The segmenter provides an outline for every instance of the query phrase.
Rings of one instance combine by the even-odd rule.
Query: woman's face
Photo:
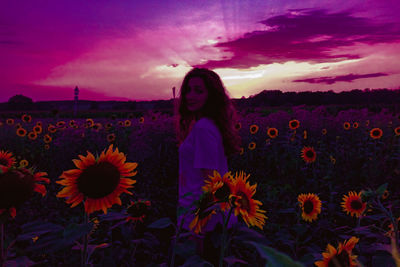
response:
[[[196,112],[202,109],[207,100],[208,95],[208,91],[206,87],[202,78],[198,77],[193,77],[189,79],[188,84],[188,89],[186,95],[186,101],[188,110],[192,112]]]

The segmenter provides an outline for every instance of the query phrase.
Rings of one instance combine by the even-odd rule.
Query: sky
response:
[[[83,0],[17,0],[2,0],[0,12],[0,102],[5,102],[14,95],[21,94],[29,97],[36,101],[59,100],[73,100],[75,86],[79,87],[79,99],[90,100],[118,100],[122,101],[167,100],[173,97],[172,88],[176,87],[177,96],[184,76],[193,67],[209,68],[219,74],[231,98],[249,97],[263,90],[300,91],[341,91],[370,88],[400,89],[400,0],[305,0],[301,1],[245,0]]]

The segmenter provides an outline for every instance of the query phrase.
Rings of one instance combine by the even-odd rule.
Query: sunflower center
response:
[[[312,201],[308,200],[307,199],[304,203],[303,208],[304,208],[304,212],[307,214],[309,214],[313,211],[314,207],[314,205]]]
[[[344,267],[350,267],[350,261],[348,252],[345,250],[344,249],[341,253],[332,257],[329,262],[328,267],[339,267],[337,266]]]
[[[250,202],[246,194],[240,191],[235,195],[242,197],[236,201],[239,203],[240,207],[241,208],[247,211],[251,210],[250,209]]]
[[[9,161],[3,158],[0,158],[0,165],[7,166],[8,166],[9,163],[7,162]]]
[[[379,131],[375,131],[377,130],[373,131],[373,135],[375,136],[379,136],[380,132],[379,134]]]
[[[24,173],[23,171],[12,170],[7,172],[0,175],[0,209],[14,207],[18,207],[26,201],[31,197],[34,191],[35,182],[35,178],[28,172]]]
[[[108,162],[101,162],[88,167],[82,172],[77,181],[78,190],[87,197],[95,199],[102,198],[108,195],[114,191],[117,187],[119,183],[120,179],[120,173],[117,167],[112,164]]]
[[[275,135],[276,134],[275,130],[271,130],[270,133],[271,135]]]
[[[353,210],[361,210],[362,208],[362,203],[358,200],[355,200],[351,201],[350,205]]]
[[[314,152],[311,150],[309,150],[305,153],[308,158],[313,158],[314,156]]]
[[[210,209],[207,211],[206,211],[211,205],[213,201],[213,198],[211,193],[206,193],[201,199],[199,205],[199,218],[202,219],[208,216],[212,211],[212,209]]]
[[[214,194],[216,198],[220,200],[224,200],[228,199],[229,196],[231,192],[230,193],[230,189],[229,187],[225,182],[222,187],[221,187],[217,190],[216,190],[215,194]]]

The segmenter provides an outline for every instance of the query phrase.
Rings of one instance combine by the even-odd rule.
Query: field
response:
[[[106,114],[102,117],[71,118],[65,117],[36,117],[27,113],[9,113],[0,120],[0,164],[6,165],[6,151],[11,153],[15,160],[14,168],[2,168],[0,175],[0,199],[1,249],[4,266],[104,266],[170,266],[172,260],[176,265],[199,265],[206,260],[195,255],[195,242],[179,231],[176,243],[176,229],[178,165],[178,148],[174,131],[174,118],[169,114],[155,111],[143,114]],[[229,242],[224,252],[225,266],[288,266],[314,266],[315,262],[325,260],[326,266],[336,260],[361,266],[396,266],[400,261],[396,248],[399,243],[398,224],[400,217],[399,193],[400,187],[400,115],[383,108],[380,112],[351,108],[331,113],[325,105],[311,109],[303,106],[286,109],[241,111],[237,128],[242,138],[242,152],[227,159],[233,177],[243,171],[249,175],[249,185],[256,185],[256,193],[251,197],[262,203],[259,207],[267,217],[260,227],[244,223],[239,213],[240,224],[226,235],[225,231],[212,233],[209,246],[218,247],[222,236]],[[137,163],[135,176],[130,164],[129,178],[137,182],[124,188],[132,193],[120,192],[121,204],[111,197],[100,205],[105,207],[106,215],[96,204],[84,203],[96,211],[86,213],[83,202],[66,197],[68,182],[55,183],[74,175],[67,170],[77,169],[78,160],[88,159],[89,151],[94,156],[115,157],[115,164],[122,166],[121,154],[117,157],[116,148],[126,156],[126,162]],[[97,189],[107,193],[107,180],[92,178],[89,184],[79,185],[79,189],[94,195]],[[32,175],[46,171],[45,179],[37,179],[27,185],[21,180],[26,168]],[[19,173],[20,183],[9,182],[8,172]]]

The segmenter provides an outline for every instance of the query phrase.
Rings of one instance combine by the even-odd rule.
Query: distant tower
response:
[[[77,86],[76,86],[74,90],[74,117],[78,116],[77,115],[78,105],[78,100],[79,90]]]
[[[175,100],[175,89],[177,88],[174,87],[172,88],[173,92],[173,97]]]

